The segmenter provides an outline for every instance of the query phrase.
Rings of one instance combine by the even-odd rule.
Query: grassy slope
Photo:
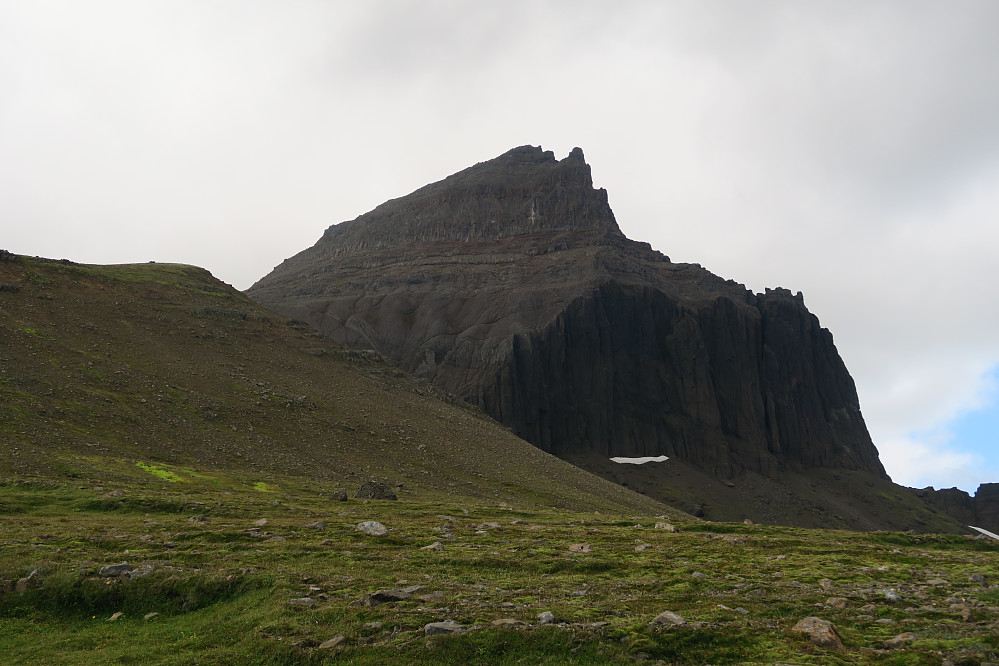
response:
[[[580,472],[526,445],[475,412],[436,399],[429,390],[376,361],[345,351],[253,305],[197,268],[159,264],[97,268],[26,260],[0,264],[0,281],[21,291],[0,291],[0,546],[0,655],[14,663],[629,663],[642,654],[671,663],[893,663],[898,664],[979,663],[999,651],[999,556],[993,543],[956,536],[822,531],[676,520],[683,532],[654,529],[664,506]],[[836,621],[847,650],[818,649],[789,628],[807,614]],[[399,501],[330,501],[332,488],[353,488],[370,477],[401,484]],[[350,605],[375,589],[421,585],[409,600],[372,607]],[[423,624],[448,618],[477,629],[456,637],[424,638]],[[125,561],[147,573],[129,581],[99,577],[99,567]],[[691,623],[669,631],[649,628],[650,618],[669,608]],[[362,520],[380,520],[391,529],[384,537],[365,537],[354,528]],[[902,649],[887,649],[882,642],[906,630],[918,637]],[[526,623],[513,630],[491,626],[502,617]],[[539,626],[540,611],[552,611],[559,626]],[[345,641],[330,650],[317,645],[339,634]],[[288,602],[304,596],[316,602],[304,610]],[[882,590],[900,591],[902,602],[887,602]],[[14,581],[38,572],[18,593]],[[590,544],[591,552],[572,552],[578,543]],[[444,551],[421,550],[439,540]]]
[[[530,446],[472,408],[438,398],[432,389],[372,357],[346,350],[302,326],[267,311],[201,269],[182,265],[150,264],[98,267],[24,259],[0,264],[0,284],[15,285],[19,292],[0,291],[0,438],[9,445],[0,461],[0,474],[106,477],[106,459],[157,461],[242,472],[249,481],[265,481],[280,474],[307,477],[319,487],[352,487],[372,478],[405,486],[405,493],[472,496],[575,508],[666,513],[671,510],[653,501],[582,472]]]

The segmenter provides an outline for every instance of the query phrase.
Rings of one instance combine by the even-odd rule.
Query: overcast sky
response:
[[[285,258],[314,243],[325,228],[521,144],[541,145],[561,158],[579,145],[627,236],[757,290],[778,286],[804,292],[807,307],[829,328],[858,386],[864,415],[890,475],[902,485],[974,488],[981,482],[999,482],[999,389],[999,282],[992,267],[999,245],[999,1],[580,1],[427,2],[47,0],[0,1],[0,247],[19,253],[94,263],[176,261],[201,265],[238,288],[246,288]]]

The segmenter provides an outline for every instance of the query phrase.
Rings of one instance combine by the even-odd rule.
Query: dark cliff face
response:
[[[478,406],[534,444],[558,455],[669,455],[716,476],[733,477],[747,470],[770,477],[789,469],[824,468],[859,470],[887,479],[861,415],[855,386],[828,333],[805,307],[802,298],[782,289],[756,295],[695,265],[671,263],[666,256],[621,235],[603,190],[593,190],[589,169],[578,148],[560,162],[540,148],[522,147],[383,205],[353,221],[330,227],[317,244],[283,263],[249,290],[249,296],[280,312],[307,321],[334,339],[356,346],[377,349],[401,367]]]
[[[916,491],[917,495],[926,500],[929,505],[967,525],[973,525],[999,533],[999,483],[980,484],[974,496],[957,488],[952,488],[936,490],[929,488]]]

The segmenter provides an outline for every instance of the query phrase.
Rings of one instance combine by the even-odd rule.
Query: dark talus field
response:
[[[854,663],[968,664],[995,661],[999,646],[999,560],[994,541],[968,536],[822,530],[699,521],[618,484],[604,481],[533,447],[476,410],[382,361],[377,354],[347,349],[299,323],[264,309],[201,269],[177,265],[88,266],[0,254],[0,653],[5,663],[83,664],[561,663]],[[357,499],[361,484],[380,481],[397,500]]]
[[[539,147],[523,146],[382,205],[356,219],[329,227],[316,244],[285,261],[246,292],[255,300],[355,348],[376,350],[402,369],[483,410],[538,447],[597,474],[679,508],[714,520],[742,520],[803,526],[960,532],[963,528],[942,506],[890,482],[864,422],[855,385],[828,332],[806,308],[802,295],[778,288],[757,295],[694,264],[680,264],[621,233],[604,190],[593,188],[589,168],[578,148],[561,161]],[[610,456],[670,456],[669,462],[640,467],[610,463]]]

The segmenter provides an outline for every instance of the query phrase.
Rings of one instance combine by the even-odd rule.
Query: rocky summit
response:
[[[247,291],[251,298],[349,345],[380,352],[399,367],[476,406],[540,448],[615,481],[708,518],[875,529],[888,527],[948,529],[929,502],[890,483],[862,417],[857,391],[831,335],[805,307],[803,295],[779,288],[757,294],[696,264],[675,263],[648,244],[627,239],[618,226],[604,189],[596,189],[580,148],[561,160],[539,147],[523,146],[381,205],[358,218],[329,227],[316,244],[282,263]],[[670,460],[641,466],[611,463],[609,457],[664,456]]]

